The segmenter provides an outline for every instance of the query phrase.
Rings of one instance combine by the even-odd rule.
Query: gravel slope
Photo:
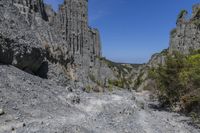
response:
[[[0,108],[4,110],[5,114],[0,115],[0,133],[56,133],[54,132],[61,133],[199,133],[200,130],[186,124],[191,121],[186,117],[178,115],[179,114],[155,110],[149,107],[148,92],[139,93],[126,91],[117,91],[110,93],[87,93],[75,90],[71,93],[70,84],[67,88],[57,86],[57,84],[51,81],[42,79],[24,72],[12,66],[0,65]]]

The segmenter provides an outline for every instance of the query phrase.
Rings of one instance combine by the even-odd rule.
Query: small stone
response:
[[[93,91],[98,93],[99,92],[103,92],[103,88],[99,86],[95,86],[93,89]]]
[[[3,109],[0,109],[0,115],[6,114],[5,113]]]
[[[19,120],[21,118],[17,117],[16,116],[15,120]]]
[[[74,96],[72,99],[72,103],[75,104],[79,104],[80,102],[80,97],[78,96]]]
[[[137,99],[135,98],[137,97],[133,96],[132,95],[131,100],[135,101]]]
[[[73,92],[73,91],[72,87],[66,87],[66,90],[70,91],[68,92]]]
[[[11,127],[11,130],[14,131],[16,129],[13,127]]]
[[[23,123],[23,127],[27,126],[25,125],[27,124]]]

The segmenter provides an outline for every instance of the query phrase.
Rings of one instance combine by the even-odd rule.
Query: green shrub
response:
[[[198,19],[196,19],[192,21],[194,25],[197,25],[195,26],[200,27],[200,20]]]
[[[182,18],[183,17],[185,16],[183,15],[189,13],[185,10],[181,10],[181,11],[178,15],[178,19]]]
[[[194,17],[194,18],[198,18],[196,19],[200,18],[200,9],[198,9]]]
[[[148,73],[148,78],[154,79],[157,78],[157,72],[155,68],[153,68],[149,70]]]
[[[199,21],[200,15],[200,9],[198,9],[196,13],[192,19],[192,21],[191,22],[195,25],[200,28],[200,19]]]
[[[89,93],[90,92],[93,90],[93,87],[89,85],[85,87],[85,92]]]
[[[89,78],[92,80],[90,81],[96,82],[96,79],[94,75],[90,73],[89,76]]]
[[[133,82],[127,79],[123,79],[123,77],[121,80],[121,78],[117,80],[110,80],[109,78],[108,83],[108,84],[114,86],[121,88],[129,88],[129,85]]]
[[[192,117],[193,122],[198,123],[200,124],[200,117],[197,113],[193,112],[191,112],[190,115],[191,119]]]
[[[140,73],[136,80],[135,85],[134,84],[135,88],[137,88],[141,85],[143,81],[142,77],[144,73]]]
[[[91,80],[92,81],[98,85],[99,86],[104,87],[103,83],[101,81],[97,80],[95,76],[93,75],[95,74],[91,74],[90,72],[89,77]]]
[[[200,106],[200,89],[194,89],[196,90],[191,90],[193,91],[189,92],[183,96],[181,97],[181,101],[183,105],[184,110],[188,112],[190,112],[194,110],[196,110],[194,109],[198,106]]]
[[[174,35],[177,31],[175,27],[174,29],[171,30],[170,35]]]
[[[168,49],[165,49],[161,51],[161,55],[166,56],[168,55]]]
[[[111,85],[116,86],[122,88],[123,88],[123,82],[120,80],[108,80],[108,84]]]
[[[111,93],[113,90],[113,85],[111,84],[108,85],[108,89]]]
[[[158,92],[159,99],[162,104],[166,106],[171,106],[171,107],[177,103],[178,102],[182,103],[182,109],[187,112],[191,112],[192,110],[198,106],[200,106],[200,88],[200,76],[200,55],[198,51],[196,51],[191,54],[187,56],[179,54],[180,53],[176,52],[172,55],[168,55],[166,58],[166,61],[164,66],[159,66],[156,70],[155,68],[150,70],[149,71],[149,78],[153,79],[156,81]]]

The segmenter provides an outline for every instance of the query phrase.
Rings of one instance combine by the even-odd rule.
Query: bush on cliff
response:
[[[181,19],[184,15],[185,14],[189,13],[186,11],[188,10],[181,10],[179,14],[178,15],[178,19]]]

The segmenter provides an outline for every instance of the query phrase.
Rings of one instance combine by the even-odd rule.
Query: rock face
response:
[[[188,54],[192,51],[200,49],[200,4],[197,4],[193,6],[193,11],[190,19],[187,18],[187,11],[183,10],[182,10],[178,16],[176,24],[177,24],[176,28],[171,31],[170,35],[170,44],[169,48],[166,49],[159,53],[153,55],[149,61],[138,74],[135,79],[134,83],[136,87],[139,90],[143,90],[146,88],[153,88],[151,87],[155,85],[154,84],[151,79],[148,78],[148,73],[149,69],[153,68],[157,68],[160,65],[164,65],[166,56],[169,55],[173,54],[173,52],[177,51],[183,54]]]
[[[193,6],[193,11],[190,19],[187,18],[187,11],[183,10],[182,10],[178,16],[176,24],[177,24],[177,27],[171,31],[170,36],[170,47],[164,50],[160,53],[154,54],[151,58],[147,64],[147,66],[151,68],[154,67],[154,68],[158,66],[159,64],[164,65],[165,63],[165,58],[167,54],[173,54],[174,51],[177,51],[183,54],[189,54],[191,51],[200,49],[200,4],[197,4]]]
[[[0,59],[1,63],[7,64],[11,64],[21,69],[26,71],[30,71],[36,73],[37,71],[40,67],[44,59],[44,52],[41,48],[33,47],[29,47],[24,43],[20,43],[14,40],[9,39],[4,36],[0,35]]]
[[[192,17],[188,20],[186,16],[187,15],[187,11],[183,11],[179,14],[177,22],[177,27],[171,31],[171,34],[169,52],[171,53],[174,51],[178,51],[182,53],[187,54],[191,51],[189,50],[200,49],[200,24],[199,20],[200,16],[200,4],[198,4],[193,6],[193,10]]]
[[[4,64],[11,64],[21,69],[40,76],[54,80],[61,75],[68,79],[83,81],[85,83],[89,82],[88,76],[91,70],[99,71],[100,65],[97,58],[101,56],[101,46],[99,33],[97,29],[93,29],[88,26],[88,0],[65,0],[63,4],[60,5],[58,13],[54,12],[51,6],[44,4],[43,0],[1,0],[0,3],[0,40],[0,62]]]
[[[29,15],[29,13],[32,13],[36,15],[36,14],[42,17],[42,19],[46,20],[46,21],[48,20],[47,15],[45,11],[43,0],[12,0],[12,2],[19,10],[22,14],[26,15],[27,18]]]
[[[56,18],[55,25],[69,45],[70,50],[75,56],[77,55],[84,56],[91,55],[90,60],[94,60],[94,56],[101,56],[100,40],[98,30],[96,29],[91,29],[88,25],[88,1],[86,0],[64,0],[64,4],[60,5],[58,14],[57,14]],[[81,63],[85,62],[83,59]]]
[[[41,44],[35,33],[31,30],[31,28],[26,20],[26,18],[12,5],[11,1],[0,1],[1,6],[0,11],[0,58],[0,62],[6,64],[11,64],[23,70],[27,70],[32,72],[35,73],[39,68],[44,60],[46,52],[44,50],[40,44]]]
[[[175,51],[177,51],[183,54],[189,54],[192,50],[196,50],[200,49],[200,4],[197,4],[193,6],[193,11],[190,19],[188,19],[187,14],[188,16],[188,12],[184,10],[182,10],[178,16],[176,24],[177,24],[176,28],[171,31],[170,35],[170,44],[169,48],[164,50],[160,53],[156,54],[153,55],[150,60],[147,64],[150,67],[155,67],[160,64],[164,64],[165,60],[165,56],[168,54],[172,54]]]
[[[101,48],[100,37],[99,33],[97,29],[93,29],[88,26],[88,0],[64,0],[64,4],[60,5],[59,10],[56,16],[55,17],[53,24],[60,33],[61,34],[63,39],[67,42],[69,49],[70,53],[73,55],[74,59],[74,70],[78,73],[73,77],[76,79],[83,80],[88,74],[92,68],[97,66],[97,57],[101,57]],[[85,75],[81,77],[80,75]],[[51,16],[53,15],[48,15]]]
[[[167,54],[171,54],[175,51],[177,51],[183,54],[190,54],[188,53],[192,51],[190,50],[196,50],[200,49],[200,4],[197,4],[193,6],[193,11],[190,19],[187,18],[188,13],[186,10],[182,10],[178,16],[176,24],[177,24],[176,28],[171,31],[170,36],[170,47],[164,50],[160,53],[154,54],[151,58],[147,64],[147,66],[152,67],[156,67],[160,64],[162,64],[162,66],[165,62],[165,57]]]

